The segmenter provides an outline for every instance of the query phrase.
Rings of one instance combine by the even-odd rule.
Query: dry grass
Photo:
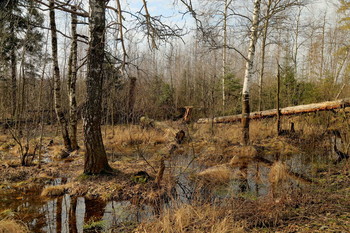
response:
[[[49,186],[43,189],[41,196],[46,197],[52,197],[61,196],[65,194],[72,185],[70,184],[65,184],[63,185]]]
[[[14,147],[15,146],[15,142],[13,140],[10,136],[11,135],[0,135],[0,148],[1,150],[5,150],[5,151],[10,149]]]
[[[296,154],[301,153],[300,149],[295,145],[291,144],[290,140],[287,139],[289,138],[281,137],[276,137],[267,139],[261,141],[261,146],[262,144],[265,148],[266,154],[270,154],[274,155],[278,153],[278,154],[283,155],[292,155]]]
[[[245,232],[241,224],[235,222],[230,214],[229,210],[208,205],[197,207],[189,205],[185,205],[175,210],[169,210],[159,219],[153,222],[143,224],[139,226],[136,232],[142,232],[147,233],[151,232],[178,233],[190,232],[201,233],[224,233],[237,232],[235,233]]]
[[[199,124],[195,125],[196,132],[194,136],[198,138],[211,138],[214,136],[220,141],[224,141],[228,139],[235,142],[240,142],[242,136],[241,132],[242,132],[241,126],[238,122],[234,124],[215,124],[212,128],[211,124]],[[274,120],[267,119],[262,121],[250,121],[250,139],[253,141],[260,140],[264,138],[276,135],[275,124]]]
[[[139,126],[132,125],[128,126],[117,126],[113,128],[108,126],[108,129],[105,129],[106,135],[105,134],[104,139],[106,150],[119,151],[123,150],[126,147],[134,147],[142,145],[151,145],[151,146],[159,144],[163,144],[169,140],[169,136],[164,132],[160,130],[154,129],[141,129]]]
[[[233,170],[226,165],[219,165],[207,169],[199,173],[198,172],[198,177],[207,182],[212,183],[226,183],[232,179],[234,178],[234,174]]]
[[[2,219],[4,220],[0,220],[0,233],[25,233],[29,232],[28,228],[23,224],[17,221],[10,219]]]
[[[62,155],[62,151],[64,148],[64,146],[62,145],[55,144],[49,147],[50,154],[52,154],[54,158],[60,158],[61,153]]]
[[[239,141],[241,137],[241,128],[239,124],[234,124],[230,125],[226,124],[215,124],[212,128],[211,124],[195,124],[194,127],[195,131],[193,135],[193,137],[197,139],[198,140],[202,139],[207,140],[209,139],[214,140],[220,142],[224,142],[228,139],[232,140],[233,141]]]

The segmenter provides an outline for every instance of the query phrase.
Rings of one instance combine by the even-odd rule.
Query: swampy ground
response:
[[[65,159],[59,159],[62,143],[54,126],[45,126],[43,143],[41,168],[38,164],[38,156],[35,157],[31,166],[20,166],[19,145],[7,130],[3,129],[0,138],[0,232],[183,232],[350,232],[350,160],[338,161],[337,151],[348,153],[350,142],[350,122],[346,111],[335,113],[321,113],[285,118],[282,125],[285,130],[281,136],[276,136],[274,119],[269,119],[251,122],[251,146],[240,146],[240,124],[211,125],[183,124],[176,122],[161,122],[152,127],[144,129],[137,125],[103,126],[104,141],[110,164],[115,170],[115,174],[100,176],[88,176],[83,174],[84,149],[81,134],[80,143],[81,148]],[[176,142],[174,134],[183,129],[187,136],[181,144]],[[155,181],[163,160],[165,166],[164,175],[158,185]],[[295,132],[289,130],[291,121],[295,126]],[[33,145],[39,138],[28,138]]]

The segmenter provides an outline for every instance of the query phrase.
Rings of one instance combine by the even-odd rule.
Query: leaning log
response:
[[[282,108],[280,110],[280,115],[292,115],[303,114],[313,112],[332,110],[341,108],[350,107],[350,98],[346,98],[348,99],[344,99],[333,101],[329,101],[325,102],[294,106],[290,107]],[[243,115],[240,114],[236,115],[226,116],[211,118],[202,118],[197,121],[197,123],[231,123],[241,121],[242,116]],[[275,117],[277,114],[277,109],[268,110],[256,112],[250,112],[250,119],[259,119]]]

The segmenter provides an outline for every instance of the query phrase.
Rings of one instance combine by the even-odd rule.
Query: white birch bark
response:
[[[243,85],[242,96],[242,128],[243,144],[248,144],[249,140],[249,119],[250,109],[249,104],[250,92],[251,80],[253,73],[254,58],[255,54],[257,38],[258,37],[257,32],[258,31],[259,19],[261,0],[255,0],[254,5],[252,24],[250,34],[250,41],[248,54],[246,63],[246,67]]]

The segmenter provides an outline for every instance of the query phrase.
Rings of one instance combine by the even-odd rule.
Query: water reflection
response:
[[[23,197],[19,205],[18,195],[2,197],[1,209],[6,208],[10,208],[17,209],[20,213],[31,217],[31,219],[24,219],[29,225],[31,231],[38,233],[44,232],[51,233],[55,233],[59,232],[66,233],[84,233],[84,224],[92,220],[104,222],[105,230],[116,229],[123,224],[132,223],[139,223],[150,219],[155,216],[155,208],[149,205],[134,205],[127,201],[113,201],[106,203],[94,200],[87,200],[82,197],[71,197],[67,194],[62,197],[42,203],[38,193],[36,194]],[[214,202],[220,200],[223,204],[225,199],[230,198],[240,192],[250,192],[258,196],[266,195],[269,191],[270,185],[268,178],[271,164],[267,165],[256,161],[250,161],[245,164],[232,169],[234,172],[242,174],[241,179],[231,179],[230,181],[215,187],[208,185],[200,186],[196,180],[191,179],[191,175],[204,170],[205,168],[194,161],[192,156],[180,156],[170,161],[168,161],[166,165],[170,172],[176,176],[176,185],[172,192],[173,196],[167,200],[162,208],[173,208],[184,203],[190,204],[194,200]],[[311,170],[311,163],[301,154],[279,159],[291,168],[291,171],[297,173],[305,175],[309,174]],[[64,183],[64,179],[55,179],[51,185],[58,185]],[[16,208],[10,207],[7,203],[16,203]],[[266,158],[273,162],[275,158]]]
[[[43,205],[42,211],[45,215],[46,221],[46,226],[43,227],[44,232],[51,233],[56,233],[57,231],[57,199],[53,200],[48,201],[44,206]]]
[[[62,202],[61,221],[62,221],[61,230],[62,233],[69,233],[69,216],[71,205],[71,199],[69,195],[67,194],[63,196]]]
[[[42,214],[39,217],[37,216],[31,220],[29,225],[31,230],[34,232],[56,233],[60,232],[65,233],[84,233],[84,223],[91,221],[103,221],[106,232],[112,228],[116,228],[122,224],[127,223],[139,223],[151,219],[154,215],[154,208],[148,205],[135,206],[128,201],[123,201],[119,202],[113,201],[109,202],[105,205],[104,203],[96,204],[96,200],[86,200],[83,197],[73,198],[67,194],[62,197],[50,200],[36,210]],[[24,208],[25,205],[34,206],[30,203],[24,204],[20,208]]]
[[[76,209],[75,213],[76,221],[76,229],[78,233],[83,233],[84,221],[86,209],[85,204],[85,199],[82,197],[78,197],[76,203]]]
[[[201,166],[195,161],[193,156],[177,156],[168,161],[167,162],[166,167],[168,168],[170,173],[175,175],[177,179],[176,180],[176,185],[173,194],[176,200],[177,204],[182,203],[190,204],[190,202],[194,199],[194,195],[196,192],[196,185],[194,181],[190,179],[190,175],[194,173],[204,169],[205,167]],[[172,206],[176,204],[173,201],[168,204],[168,206]]]

